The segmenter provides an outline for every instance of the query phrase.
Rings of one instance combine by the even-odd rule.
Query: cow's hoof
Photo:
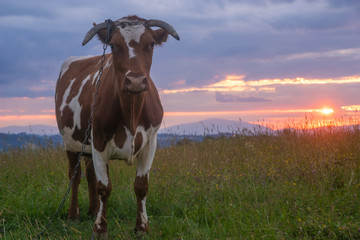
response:
[[[90,239],[91,240],[107,240],[108,238],[108,233],[106,232],[99,233],[95,232],[94,231]]]
[[[79,216],[80,216],[79,212],[79,208],[76,208],[76,212],[74,209],[74,211],[70,210],[68,212],[68,216],[67,220],[69,221],[76,222],[80,222],[80,218]]]
[[[80,218],[78,214],[77,216],[68,216],[67,221],[71,222],[78,223],[80,222]]]
[[[95,217],[97,215],[97,211],[94,211],[90,209],[88,211],[88,215],[92,216],[90,217]]]
[[[139,239],[143,239],[148,233],[146,231],[137,229],[135,228],[134,230],[136,238]]]

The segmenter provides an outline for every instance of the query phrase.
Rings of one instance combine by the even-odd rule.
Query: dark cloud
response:
[[[222,103],[231,102],[271,102],[272,100],[250,96],[251,97],[242,97],[234,95],[228,94],[223,94],[219,92],[216,92],[216,101],[219,102],[224,102]]]
[[[285,15],[279,17],[271,22],[271,26],[279,30],[318,30],[325,31],[337,28],[344,26],[344,27],[348,25],[351,20],[345,11],[343,12],[331,12],[333,13],[326,12],[322,12],[315,15],[309,14],[304,15],[303,13],[299,12],[297,14]]]
[[[267,78],[322,77],[344,76],[359,74],[358,61],[343,56],[342,58],[329,56],[321,59],[290,59],[286,56],[310,52],[323,52],[351,48],[360,48],[360,27],[359,14],[355,14],[359,6],[359,1],[345,1],[329,0],[327,4],[318,4],[318,1],[273,0],[219,1],[180,1],[167,5],[163,1],[149,0],[129,2],[121,1],[108,1],[106,5],[98,1],[62,1],[54,3],[53,1],[21,1],[5,0],[1,3],[0,12],[0,97],[21,96],[52,96],[52,90],[32,92],[31,87],[41,84],[43,80],[56,81],[62,62],[70,56],[101,55],[101,43],[94,38],[86,47],[81,46],[82,38],[93,22],[98,22],[108,18],[116,19],[133,13],[146,18],[161,18],[175,27],[181,38],[179,42],[171,39],[161,48],[155,49],[152,73],[155,82],[159,88],[170,90],[172,82],[184,79],[189,86],[202,86],[210,84],[229,74],[245,75],[247,81]],[[13,17],[20,23],[15,23]]]

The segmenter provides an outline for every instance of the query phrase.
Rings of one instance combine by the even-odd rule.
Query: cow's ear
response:
[[[106,29],[99,31],[97,34],[98,37],[101,42],[104,43],[107,37],[107,29]],[[96,24],[94,21],[93,26],[96,26]]]
[[[153,35],[154,39],[155,40],[157,45],[161,45],[164,42],[166,42],[169,34],[166,30],[162,29],[158,29],[158,30],[153,31]]]
[[[106,35],[107,30],[103,30],[99,31],[97,35],[98,35],[99,40],[103,43],[105,42],[107,34]]]

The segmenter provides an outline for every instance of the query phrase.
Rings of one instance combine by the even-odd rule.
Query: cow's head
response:
[[[83,46],[94,37],[94,35],[98,34],[99,38],[103,43],[107,43],[111,48],[113,59],[113,66],[115,73],[120,85],[121,91],[135,94],[143,92],[149,89],[150,70],[152,62],[153,49],[155,45],[160,45],[167,40],[168,34],[172,35],[175,39],[179,40],[179,37],[174,28],[165,22],[158,20],[147,20],[134,16],[130,16],[114,21],[109,20],[103,23],[97,24],[94,23],[94,27],[87,33],[82,44]],[[156,30],[152,30],[151,27],[159,27],[160,29]]]

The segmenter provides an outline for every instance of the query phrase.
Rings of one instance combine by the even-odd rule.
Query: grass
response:
[[[329,128],[299,132],[289,130],[278,136],[238,136],[229,138],[207,139],[200,143],[188,142],[171,147],[158,150],[152,168],[147,205],[151,233],[144,239],[360,239],[360,131],[333,131]],[[56,209],[61,200],[68,183],[67,174],[67,160],[64,150],[57,148],[13,151],[0,154],[0,239],[32,239],[42,228]],[[133,231],[136,217],[136,202],[133,186],[135,168],[126,166],[125,162],[114,161],[110,163],[110,177],[113,183],[113,190],[109,200],[108,209],[109,239],[135,239]],[[80,216],[82,222],[76,223],[66,221],[68,200],[60,214],[41,239],[90,239],[94,219],[86,215],[88,206],[86,181],[83,177],[79,192]]]

